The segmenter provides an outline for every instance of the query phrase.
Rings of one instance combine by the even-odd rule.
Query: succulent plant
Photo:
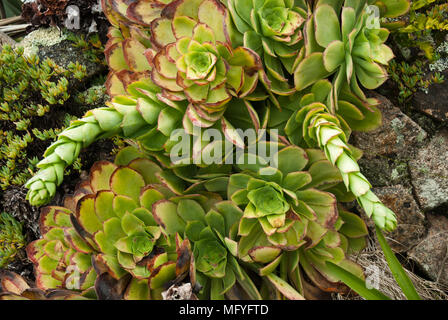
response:
[[[91,263],[91,258],[93,251],[90,245],[83,240],[77,233],[70,219],[70,210],[63,207],[52,207],[42,208],[39,223],[42,238],[31,242],[27,247],[27,253],[28,257],[33,263],[35,267],[36,281],[36,286],[40,289],[44,291],[51,289],[63,289],[83,291],[90,289],[94,284],[97,275]]]
[[[324,78],[328,77],[333,74],[333,97],[331,107],[333,111],[338,106],[334,106],[338,99],[338,94],[343,87],[349,86],[352,92],[365,101],[366,97],[360,88],[359,84],[368,89],[375,89],[387,80],[387,73],[381,65],[386,65],[393,57],[392,50],[383,43],[388,39],[389,31],[380,27],[379,18],[366,11],[366,0],[360,1],[346,0],[341,9],[341,3],[324,1],[318,2],[311,18],[307,21],[305,46],[306,50],[306,56],[300,63],[295,71],[295,84],[297,90],[301,90]]]
[[[196,126],[203,127],[209,127],[222,118],[226,105],[233,97],[250,99],[249,95],[254,92],[258,81],[258,73],[262,68],[261,60],[255,52],[245,47],[233,48],[228,31],[229,17],[226,9],[218,0],[204,0],[199,2],[177,1],[172,3],[165,8],[160,18],[154,20],[151,25],[151,42],[153,50],[147,51],[147,55],[152,68],[151,77],[154,83],[162,88],[162,96],[166,99],[174,101],[188,101],[187,115],[189,120]]]
[[[19,252],[26,244],[25,236],[23,235],[22,224],[17,221],[13,216],[5,212],[0,214],[0,268],[6,267],[8,264],[14,260]]]
[[[45,116],[53,109],[68,111],[69,109],[66,103],[73,91],[69,84],[69,73],[74,74],[83,79],[86,75],[85,67],[78,64],[70,64],[66,70],[58,65],[51,59],[40,61],[36,55],[26,56],[22,47],[15,49],[8,45],[4,45],[0,53],[0,150],[0,187],[4,189],[11,185],[22,185],[30,178],[37,162],[34,156],[35,150],[47,147],[51,141],[61,129],[64,123],[60,118],[56,116],[45,124],[38,120]]]
[[[395,215],[391,210],[384,206],[378,198],[371,190],[371,186],[367,179],[361,172],[353,152],[348,143],[348,139],[350,132],[349,128],[344,123],[342,117],[334,116],[331,112],[328,106],[332,89],[331,83],[325,80],[320,80],[312,88],[310,93],[303,96],[296,111],[289,119],[285,127],[285,132],[291,140],[300,145],[306,147],[319,147],[324,151],[328,160],[339,169],[347,189],[357,198],[359,203],[364,209],[367,215],[373,219],[380,228],[390,231],[396,228],[396,219]],[[356,109],[348,102],[340,101],[340,106],[348,106],[345,110],[353,114]],[[374,114],[372,114],[366,119],[370,120],[367,123],[371,125]],[[368,100],[373,104],[375,100]],[[345,95],[340,95],[341,99]]]
[[[251,260],[249,249],[256,247],[255,243],[259,241],[268,246],[288,250],[295,250],[304,244],[305,231],[310,224],[321,225],[325,228],[331,228],[337,216],[336,199],[333,195],[315,188],[327,189],[341,182],[340,178],[329,162],[315,157],[314,152],[311,161],[306,151],[296,146],[288,146],[283,148],[274,155],[275,165],[264,164],[260,158],[254,165],[237,165],[242,172],[230,176],[228,188],[228,198],[245,210],[239,226],[239,233],[242,237],[239,247],[239,256],[245,260]],[[319,208],[314,206],[319,203]],[[315,175],[319,170],[319,176]],[[274,250],[279,254],[279,250]]]
[[[299,53],[303,47],[303,27],[307,14],[308,7],[305,1],[301,0],[278,0],[246,1],[230,0],[226,2],[232,16],[235,27],[241,35],[244,46],[253,50],[263,59],[267,74],[267,80],[264,76],[260,78],[273,93],[283,95],[292,94],[295,90],[288,83],[288,78],[284,71],[285,69],[289,75],[293,74],[295,67],[303,56],[303,52]]]
[[[41,170],[25,185],[30,189],[27,198],[32,205],[44,205],[55,195],[56,187],[62,182],[64,169],[76,160],[82,148],[86,147],[96,140],[114,135],[119,135],[130,138],[146,133],[153,136],[147,140],[156,145],[160,139],[154,139],[158,134],[164,136],[156,127],[158,115],[155,111],[166,114],[167,124],[166,129],[171,123],[170,118],[177,110],[167,108],[167,106],[157,100],[156,96],[157,90],[151,83],[135,83],[135,91],[136,98],[118,96],[109,103],[109,107],[95,109],[86,113],[85,117],[77,121],[72,122],[70,126],[60,134],[58,140],[47,149],[46,158],[36,165]],[[137,100],[142,106],[137,109]]]
[[[328,270],[326,263],[331,262],[338,265],[360,279],[364,279],[364,273],[362,267],[353,261],[349,259],[349,255],[354,255],[360,252],[365,248],[368,232],[367,227],[362,219],[356,215],[339,208],[338,212],[339,216],[337,221],[335,222],[333,230],[329,230],[319,242],[306,246],[301,247],[298,251],[300,267],[314,285],[323,291],[328,292],[338,292],[344,294],[348,294],[349,288],[332,275]]]
[[[149,79],[149,75],[150,67],[144,53],[150,46],[149,40],[150,36],[149,30],[142,25],[130,22],[128,15],[121,15],[118,11],[112,8],[121,8],[125,14],[127,6],[123,1],[120,5],[115,1],[111,4],[107,1],[103,1],[103,8],[105,8],[105,13],[112,25],[109,29],[108,34],[108,40],[104,52],[109,69],[109,73],[106,82],[106,86],[109,96],[122,95],[128,94],[127,90],[127,86],[133,82],[139,80]],[[148,4],[144,1],[137,1],[133,4]]]
[[[181,128],[185,118],[186,105],[181,102],[169,101],[160,98],[160,89],[152,83],[150,79],[130,83],[127,88],[129,95],[117,95],[109,102],[107,107],[89,110],[83,118],[72,122],[70,126],[60,133],[57,140],[46,151],[43,156],[47,157],[36,165],[40,170],[25,184],[29,191],[26,197],[32,205],[44,205],[52,199],[56,191],[56,187],[62,183],[64,169],[76,160],[81,150],[97,140],[113,136],[118,136],[136,140],[145,151],[152,152],[157,152],[163,157],[165,153],[169,154],[173,146],[178,142],[172,136],[174,130]],[[247,102],[238,101],[230,104],[227,111],[228,119],[244,129],[251,128],[265,128],[267,124],[267,112],[263,112],[265,117],[260,119],[254,108]],[[207,151],[207,147],[216,148],[204,134],[194,141],[192,135],[194,131],[193,127],[187,126],[186,137],[191,140],[190,147],[190,163],[202,164],[202,153]],[[240,135],[226,135],[226,139],[243,148],[245,144]],[[220,150],[226,146],[223,138],[220,142],[216,141]],[[227,120],[222,122],[226,128],[234,128]],[[224,135],[229,131],[225,130]]]
[[[224,299],[225,295],[238,283],[242,287],[245,294],[252,299],[260,299],[261,296],[250,278],[237,262],[235,249],[236,244],[230,237],[236,232],[238,223],[243,213],[238,207],[229,201],[222,201],[220,196],[213,193],[202,192],[198,194],[158,201],[153,206],[154,217],[162,227],[168,235],[177,232],[183,235],[191,241],[193,250],[192,274],[190,274],[190,279],[195,279],[202,289],[199,293],[199,298],[217,300]]]
[[[72,197],[66,198],[65,207],[46,207],[42,209],[40,221],[43,238],[35,241],[28,246],[28,255],[35,264],[37,284],[40,289],[61,288],[76,290],[86,290],[93,286],[99,299],[161,299],[163,290],[168,289],[167,284],[183,280],[189,271],[191,252],[189,241],[183,240],[175,233],[169,235],[163,234],[152,213],[153,204],[159,200],[174,197],[183,189],[179,179],[169,172],[163,171],[157,164],[146,158],[142,158],[140,153],[133,148],[125,148],[117,155],[116,164],[105,161],[98,162],[92,167],[88,180],[82,182]]]
[[[75,291],[71,290],[58,289],[42,290],[31,285],[21,276],[13,272],[5,270],[0,270],[0,300],[81,300],[94,299],[96,298],[94,290],[89,290],[81,294]]]
[[[358,280],[364,277],[362,268],[348,257],[364,248],[368,228],[359,216],[345,210],[338,202],[357,201],[379,228],[390,231],[396,227],[396,217],[372,192],[356,161],[359,152],[347,143],[352,130],[368,131],[380,126],[381,119],[376,100],[365,97],[360,87],[375,88],[385,81],[387,74],[383,68],[394,55],[385,44],[389,31],[380,25],[379,17],[373,16],[371,4],[377,5],[384,16],[394,17],[407,11],[408,2],[404,0],[319,0],[315,1],[293,0],[102,0],[103,9],[111,23],[105,53],[110,72],[105,85],[111,98],[106,107],[90,110],[80,119],[73,122],[46,151],[44,160],[37,164],[40,171],[25,185],[30,189],[27,198],[33,205],[43,205],[51,200],[62,181],[65,169],[74,162],[82,149],[99,139],[115,136],[125,138],[132,145],[119,153],[114,162],[100,161],[92,167],[89,178],[79,184],[73,196],[61,207],[44,207],[41,218],[42,238],[30,244],[28,252],[36,266],[36,277],[41,288],[74,288],[80,295],[101,299],[169,299],[178,289],[195,299],[302,299],[310,297],[310,285],[328,292],[347,293],[350,281],[341,283],[334,270]],[[262,157],[262,146],[278,147]],[[22,297],[23,290],[15,288],[9,297]],[[225,166],[223,160],[235,160]],[[43,290],[39,296],[49,297]],[[246,133],[252,128],[257,134]]]
[[[159,284],[161,280],[171,275],[176,276],[176,260],[172,261],[171,258],[176,257],[176,245],[174,238],[170,239],[163,237],[161,230],[152,213],[152,206],[158,200],[173,196],[180,188],[175,180],[149,159],[139,158],[134,159],[127,157],[125,165],[119,166],[109,162],[99,162],[91,168],[90,179],[84,182],[82,189],[84,194],[78,193],[74,215],[78,232],[95,249],[94,260],[97,267],[114,279],[119,280],[128,274],[132,275],[131,284],[124,297],[135,298],[148,298],[151,293],[153,297],[160,296],[161,292],[154,292],[150,293],[149,288],[155,290],[160,288]],[[163,186],[162,182],[166,179],[170,181]],[[118,158],[125,158],[122,151]]]
[[[234,231],[231,231],[226,241],[231,251],[260,275],[279,292],[288,299],[303,299],[303,272],[310,273],[312,282],[323,290],[330,291],[347,292],[347,287],[326,273],[325,261],[331,261],[361,278],[363,277],[362,268],[348,259],[347,255],[363,248],[367,231],[365,224],[358,216],[337,208],[335,196],[324,190],[333,190],[341,184],[342,179],[337,171],[319,150],[312,149],[304,150],[296,146],[280,146],[281,150],[274,157],[277,168],[271,167],[261,158],[255,159],[253,155],[247,154],[245,164],[236,165],[242,171],[231,175],[226,186],[229,201],[241,208],[242,215]],[[218,191],[223,178],[208,180],[205,185],[209,190]],[[304,266],[298,256],[303,255]]]

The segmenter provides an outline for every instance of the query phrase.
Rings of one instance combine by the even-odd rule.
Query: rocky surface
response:
[[[409,257],[416,262],[418,267],[432,280],[438,282],[444,286],[448,286],[448,218],[444,216],[429,214],[428,218],[430,226],[427,236],[409,252]]]
[[[352,137],[353,144],[364,152],[364,158],[371,159],[380,156],[391,158],[396,158],[405,159],[411,156],[414,148],[420,146],[427,136],[427,133],[416,123],[409,117],[403,113],[400,109],[396,107],[385,97],[377,94],[373,94],[380,102],[379,108],[383,116],[383,122],[381,126],[375,130],[368,132],[355,132]]]
[[[409,166],[411,175],[411,182],[414,187],[418,201],[424,210],[431,210],[448,203],[448,130],[444,130],[436,134],[425,147],[418,150],[416,156],[409,162]]]
[[[359,162],[363,173],[375,187],[390,186],[398,184],[405,184],[408,179],[408,168],[407,161],[412,158],[416,148],[422,146],[428,135],[420,126],[398,108],[393,105],[387,98],[378,94],[373,94],[380,102],[379,108],[383,115],[383,122],[381,126],[374,131],[366,132],[354,132],[351,138],[352,144],[365,152]]]
[[[434,84],[429,87],[427,92],[419,91],[414,95],[413,102],[413,108],[422,112],[438,120],[443,122],[448,123],[448,81],[444,81],[443,83],[439,84]],[[448,77],[448,70],[442,73],[446,80]]]
[[[17,43],[14,40],[4,33],[0,31],[0,46],[7,44],[13,46]],[[1,47],[0,49],[1,51]]]
[[[385,97],[374,94],[381,102],[379,106],[383,115],[383,124],[375,130],[367,133],[353,133],[351,143],[365,152],[359,162],[362,171],[373,185],[373,190],[384,203],[396,213],[398,222],[397,228],[394,232],[387,234],[388,241],[393,250],[410,259],[416,266],[422,275],[446,288],[448,284],[448,209],[448,150],[448,128],[434,117],[445,122],[446,118],[436,116],[435,108],[444,109],[448,104],[448,85],[443,93],[431,92],[423,98],[422,105],[428,101],[427,110],[419,113],[407,115],[394,105]],[[374,228],[373,222],[366,218],[369,227]]]
[[[100,73],[105,70],[105,66],[101,64],[95,63],[89,60],[81,48],[75,47],[71,41],[67,40],[67,34],[56,28],[52,27],[53,28],[41,28],[30,33],[17,45],[24,48],[25,55],[30,55],[34,54],[38,55],[41,60],[48,58],[52,59],[56,64],[66,69],[71,62],[75,63],[77,62],[86,67],[87,74],[87,78],[89,78]]]
[[[393,250],[397,252],[405,252],[411,249],[421,241],[426,236],[426,222],[424,213],[420,209],[416,201],[414,200],[411,188],[400,185],[396,185],[396,186],[377,188],[372,189],[378,197],[382,200],[384,204],[396,213],[397,217],[397,229],[388,235],[389,242]]]

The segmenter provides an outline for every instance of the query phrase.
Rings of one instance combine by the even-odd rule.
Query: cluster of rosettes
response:
[[[329,266],[336,265],[358,278],[363,279],[363,270],[348,257],[363,248],[368,230],[360,217],[344,210],[338,202],[356,200],[381,229],[394,230],[397,220],[372,192],[370,184],[360,171],[355,154],[348,143],[351,130],[369,131],[382,123],[376,100],[367,98],[361,88],[374,89],[383,83],[387,76],[383,68],[394,55],[385,43],[389,33],[367,7],[376,4],[385,16],[392,17],[405,13],[407,1],[375,0],[316,1],[294,0],[134,0],[103,0],[103,9],[112,25],[105,53],[110,69],[106,84],[111,100],[106,107],[89,111],[84,118],[74,122],[47,151],[38,166],[41,170],[27,183],[29,200],[37,206],[48,203],[62,179],[64,169],[75,160],[81,150],[97,139],[117,135],[136,141],[141,151],[126,149],[118,155],[115,163],[99,162],[92,168],[89,179],[82,183],[66,207],[70,225],[55,225],[55,229],[73,230],[85,248],[81,250],[67,237],[58,240],[55,251],[44,243],[53,239],[44,237],[34,244],[36,272],[43,270],[48,283],[64,288],[73,283],[73,269],[80,276],[75,289],[81,292],[94,292],[97,298],[159,299],[178,286],[189,286],[192,296],[204,299],[242,298],[257,299],[283,298],[300,299],[311,297],[309,282],[326,292],[346,292],[348,288],[337,279]],[[195,162],[186,165],[169,158],[175,149],[173,135],[178,129],[190,139],[190,158],[211,151],[222,151],[221,160],[234,153],[221,149],[225,139],[231,142],[230,149],[239,148],[237,165],[211,165]],[[248,147],[259,144],[276,144],[278,150],[271,155],[274,163],[253,154]],[[206,140],[196,129],[215,128],[225,137]],[[81,264],[61,252],[90,255],[90,263]],[[43,268],[47,255],[58,268]],[[243,136],[248,128],[258,132],[253,138]],[[92,270],[96,271],[94,283],[88,282]],[[269,143],[260,132],[267,133]]]
[[[320,151],[280,145],[281,150],[275,155],[279,169],[264,164],[263,159],[257,159],[256,165],[240,165],[235,173],[207,170],[210,179],[198,178],[194,184],[188,183],[182,172],[165,169],[154,159],[150,159],[133,147],[125,148],[118,154],[115,163],[100,161],[93,166],[88,179],[80,183],[74,195],[65,199],[65,207],[46,207],[41,210],[40,227],[43,237],[27,246],[28,255],[35,265],[37,287],[42,290],[59,289],[76,290],[81,296],[105,299],[161,299],[170,286],[190,285],[192,297],[219,299],[237,294],[253,299],[265,298],[249,274],[254,270],[266,287],[272,286],[287,298],[294,299],[301,298],[304,293],[302,287],[284,289],[288,282],[302,283],[301,272],[305,272],[314,284],[323,290],[344,292],[346,288],[325,271],[325,261],[332,261],[362,277],[362,269],[347,258],[346,254],[361,250],[367,230],[361,219],[354,214],[338,209],[336,196],[326,191],[341,184],[341,178]],[[278,272],[281,266],[291,268],[291,273],[282,278]],[[250,263],[249,269],[242,262]]]

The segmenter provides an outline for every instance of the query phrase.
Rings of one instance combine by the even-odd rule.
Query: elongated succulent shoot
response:
[[[299,111],[296,116],[296,120],[303,129],[304,137],[313,144],[315,143],[325,151],[327,159],[339,169],[347,189],[353,193],[368,216],[372,218],[377,226],[384,230],[391,231],[395,229],[397,221],[394,213],[382,203],[376,195],[371,190],[371,186],[366,177],[361,173],[358,165],[347,142],[347,137],[345,133],[341,128],[341,125],[337,117],[333,116],[326,105],[321,102],[314,102]]]

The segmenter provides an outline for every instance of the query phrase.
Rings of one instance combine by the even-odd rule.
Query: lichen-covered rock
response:
[[[66,69],[71,62],[75,63],[78,62],[82,65],[86,67],[87,74],[87,78],[90,78],[101,73],[105,69],[104,65],[90,61],[87,57],[83,52],[81,48],[76,48],[71,41],[67,40],[62,41],[50,46],[43,46],[39,47],[38,56],[42,59],[49,58],[56,62],[60,66]]]
[[[418,150],[417,154],[413,158],[409,163],[411,178],[411,182],[414,187],[416,196],[423,210],[430,210],[448,203],[448,131],[444,130],[436,134],[426,146]]]
[[[408,170],[406,161],[415,153],[415,149],[422,145],[427,136],[426,131],[396,107],[385,97],[375,93],[372,94],[381,102],[377,107],[381,110],[383,117],[383,122],[381,126],[375,130],[366,133],[362,132],[354,132],[350,142],[355,146],[363,150],[363,157],[359,161],[363,173],[375,187],[393,186],[399,184],[405,184],[408,179]]]
[[[421,241],[426,236],[425,216],[414,199],[413,197],[411,188],[400,185],[378,188],[373,189],[374,193],[381,199],[383,203],[397,214],[397,229],[388,235],[389,243],[393,250],[397,252],[406,252],[411,249]]]
[[[65,34],[53,26],[52,28],[41,28],[31,32],[25,36],[23,40],[18,45],[24,48],[24,54],[28,56],[34,54],[38,54],[39,50],[39,47],[44,46],[52,46],[59,43],[67,38]]]
[[[438,84],[434,84],[429,87],[427,92],[421,91],[416,92],[413,99],[413,108],[422,112],[436,119],[445,123],[448,123],[448,81],[444,81],[443,83]],[[442,73],[446,80],[448,77],[448,69]]]
[[[399,184],[406,184],[409,178],[407,162],[399,159],[394,159],[381,156],[377,156],[373,158],[361,158],[358,162],[361,168],[363,173],[368,179],[372,186],[377,187],[393,186]]]
[[[393,105],[387,98],[378,94],[373,95],[381,102],[377,107],[381,110],[383,117],[383,122],[381,126],[375,130],[366,133],[360,132],[354,132],[352,138],[353,144],[364,151],[364,158],[371,159],[377,156],[390,156],[394,158],[399,158],[404,159],[410,156],[413,152],[413,148],[419,146],[427,138],[427,133],[410,118]]]
[[[428,219],[430,223],[430,228],[427,236],[415,247],[409,252],[409,256],[430,279],[448,287],[448,218],[441,215],[428,215]]]

